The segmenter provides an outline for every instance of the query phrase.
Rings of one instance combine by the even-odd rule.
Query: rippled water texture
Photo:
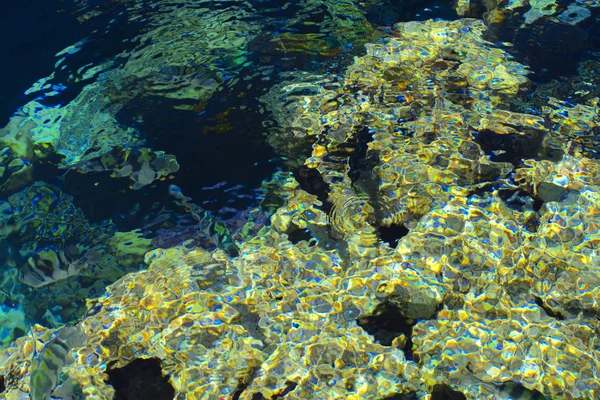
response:
[[[600,154],[600,41],[600,4],[592,0],[333,1],[59,0],[10,6],[2,16],[3,90],[0,103],[0,290],[0,396],[10,399],[424,399],[600,399]]]

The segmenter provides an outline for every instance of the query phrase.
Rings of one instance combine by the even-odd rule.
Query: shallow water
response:
[[[0,230],[2,346],[37,335],[44,348],[34,355],[39,375],[52,346],[80,348],[58,333],[51,337],[35,325],[56,330],[68,324],[85,325],[91,341],[97,312],[106,312],[121,283],[138,276],[143,287],[148,269],[183,263],[204,277],[169,289],[242,297],[247,302],[223,301],[249,336],[263,344],[240,382],[187,393],[194,398],[279,398],[295,392],[294,398],[410,398],[432,393],[434,398],[489,398],[494,395],[557,398],[593,398],[600,395],[599,387],[580,388],[600,376],[594,367],[574,366],[562,383],[539,383],[525,367],[537,361],[533,349],[510,367],[458,358],[452,335],[478,334],[456,322],[468,315],[485,328],[490,341],[508,329],[500,323],[518,314],[524,331],[543,324],[544,339],[561,341],[592,357],[599,355],[597,225],[598,78],[600,69],[599,9],[593,1],[553,5],[477,2],[407,1],[171,1],[62,1],[13,4],[4,11],[1,25],[4,83],[0,105]],[[430,380],[380,383],[380,389],[348,389],[346,394],[322,391],[320,381],[312,391],[297,377],[288,377],[271,388],[264,372],[274,348],[294,342],[309,346],[310,329],[278,338],[274,314],[291,315],[289,307],[310,307],[322,320],[319,330],[336,320],[337,307],[350,317],[339,326],[389,351],[396,347],[409,367],[432,374]],[[72,363],[61,359],[59,369],[34,391],[48,395],[59,387]],[[306,295],[326,280],[328,291],[346,299],[337,306],[327,305],[326,294]],[[193,263],[179,253],[206,251],[215,259]],[[455,364],[455,369],[433,368],[438,351]],[[297,284],[298,298],[277,306],[284,294],[276,295]],[[280,270],[256,272],[253,267],[275,260]],[[180,396],[202,378],[174,385]],[[119,367],[136,358],[127,353],[132,344],[125,345]],[[565,371],[567,362],[548,362],[548,369]],[[513,277],[488,288],[483,281],[507,276]],[[343,369],[340,360],[317,364]],[[138,359],[159,357],[140,350]],[[578,332],[574,339],[561,337],[569,330]],[[122,305],[102,317],[109,321]],[[140,293],[147,311],[152,301]],[[565,324],[555,329],[548,318]],[[432,340],[447,343],[441,351]],[[169,377],[181,372],[169,366]],[[258,306],[248,299],[261,297]]]

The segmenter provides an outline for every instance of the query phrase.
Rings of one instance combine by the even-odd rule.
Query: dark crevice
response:
[[[288,238],[293,244],[297,244],[301,241],[312,241],[310,240],[314,238],[313,237],[308,229],[297,229],[288,233]]]
[[[463,308],[465,303],[464,297],[457,293],[456,294],[452,294],[447,296],[444,300],[443,304],[441,305],[440,309],[446,308],[450,310],[459,310]]]
[[[175,395],[175,390],[168,381],[170,377],[163,377],[161,367],[161,361],[157,358],[151,358],[149,359],[137,359],[131,362],[123,368],[117,368],[113,369],[109,367],[107,371],[108,377],[106,383],[112,385],[115,390],[115,400],[144,400],[148,399],[161,400],[172,400]]]
[[[418,398],[417,393],[415,392],[410,392],[406,394],[396,393],[381,399],[382,400],[417,400]]]
[[[251,398],[251,400],[265,400],[265,397],[261,394],[263,393],[254,393]]]
[[[260,203],[261,209],[268,215],[274,214],[273,213],[285,204],[285,200],[278,194],[275,192],[278,187],[276,183],[268,183],[267,185],[263,184],[263,192],[264,192],[262,201]]]
[[[368,143],[372,142],[374,132],[367,127],[364,127],[358,131],[352,141],[353,150],[349,157],[349,165],[350,169],[349,176],[354,183],[362,176],[361,171],[372,171],[373,167],[377,165],[379,160],[375,153],[371,154],[367,154],[368,148]]]
[[[464,15],[461,17],[475,18],[479,19],[483,19],[484,15],[488,10],[485,3],[485,0],[473,0],[469,2],[468,12]]]
[[[600,320],[600,311],[592,309],[586,308],[587,306],[582,303],[579,299],[572,299],[567,301],[564,305],[566,316],[561,314],[562,317],[568,318],[569,315],[577,315],[579,319],[588,318],[595,318]]]
[[[403,225],[399,225],[393,224],[388,227],[382,226],[378,227],[379,236],[381,240],[387,243],[392,247],[396,247],[400,239],[405,236],[409,233],[409,229]]]
[[[498,391],[506,395],[506,398],[515,399],[524,399],[541,400],[545,400],[546,398],[542,393],[536,390],[531,390],[526,388],[521,384],[509,381],[498,386]]]
[[[532,233],[536,233],[539,227],[539,222],[538,218],[534,216],[533,218],[530,218],[526,220],[524,225],[523,226],[528,232]]]
[[[554,318],[558,320],[564,320],[565,318],[562,314],[554,312],[549,306],[547,306],[541,298],[537,296],[534,297],[534,298],[537,305],[545,311],[548,316]]]
[[[376,342],[385,346],[391,346],[394,339],[398,337],[402,334],[407,338],[403,350],[407,359],[412,360],[413,356],[412,345],[412,330],[417,321],[403,316],[399,307],[389,302],[385,302],[380,304],[376,307],[371,315],[360,316],[357,320],[357,324],[369,334],[374,336]]]
[[[466,396],[462,393],[458,391],[453,390],[449,385],[443,384],[436,384],[433,388],[432,393],[431,400],[466,400]]]
[[[485,129],[478,132],[475,136],[475,142],[480,145],[485,154],[490,156],[491,161],[498,162],[507,162],[512,164],[517,167],[522,166],[522,159],[538,159],[543,138],[543,133],[535,131],[522,134],[499,134],[490,130]]]
[[[258,370],[258,368],[253,368],[240,378],[237,386],[232,396],[232,400],[238,400],[249,385]]]
[[[286,387],[275,394],[271,397],[271,400],[281,399],[285,397],[286,395],[295,390],[298,385],[297,383],[290,381],[286,381],[285,383]]]
[[[367,127],[362,127],[358,132],[354,140],[354,151],[350,154],[348,162],[350,169],[349,176],[357,192],[367,194],[371,205],[380,210],[378,195],[379,182],[373,171],[380,163],[379,157],[377,152],[368,152],[368,144],[373,141],[374,130]]]
[[[3,393],[6,389],[5,379],[4,376],[0,375],[0,393]]]
[[[544,201],[538,198],[533,198],[526,192],[522,190],[506,189],[501,189],[497,191],[499,196],[509,208],[519,211],[526,211],[527,209],[532,210],[538,212],[541,208],[544,203]]]
[[[373,135],[375,131],[367,126],[363,126],[356,129],[355,134],[345,142],[337,145],[334,151],[330,151],[323,159],[328,162],[344,164],[348,162],[349,170],[348,175],[357,194],[361,196],[368,196],[370,204],[377,209],[381,208],[378,202],[378,191],[379,183],[373,171],[380,162],[377,152],[368,152],[368,144],[373,141]],[[325,208],[329,208],[331,205],[324,201]]]
[[[323,179],[320,173],[315,169],[303,166],[294,171],[294,175],[301,188],[307,192],[317,197],[323,204],[322,208],[324,212],[329,213],[331,206],[328,200],[328,185]]]

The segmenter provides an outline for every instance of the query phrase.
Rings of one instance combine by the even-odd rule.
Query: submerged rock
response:
[[[128,274],[109,286],[103,295],[89,302],[89,313],[75,326],[86,336],[82,343],[65,346],[74,361],[59,364],[43,392],[55,386],[59,375],[93,399],[112,399],[115,394],[108,374],[140,359],[160,360],[161,375],[167,377],[176,397],[241,399],[284,398],[292,399],[443,398],[491,399],[515,393],[552,398],[592,399],[600,396],[600,347],[596,340],[600,279],[597,256],[599,205],[598,161],[585,156],[573,135],[595,129],[595,104],[577,108],[551,100],[549,106],[567,109],[567,114],[550,110],[541,115],[509,111],[507,99],[527,89],[527,68],[482,38],[486,27],[478,20],[410,22],[396,25],[395,36],[367,46],[367,55],[357,58],[337,84],[305,93],[291,92],[290,104],[282,109],[287,117],[278,119],[282,133],[273,145],[294,141],[285,150],[309,150],[305,165],[320,174],[328,195],[323,199],[306,191],[291,174],[279,172],[265,185],[269,191],[264,202],[272,223],[239,243],[238,254],[179,246],[145,253],[146,270]],[[0,352],[0,371],[9,397],[35,392],[31,359],[40,341],[46,349],[58,343],[51,332],[32,337],[24,336]],[[560,159],[530,158],[512,163],[492,160],[475,139],[482,129],[501,135],[548,137],[563,151]],[[117,259],[137,258],[149,242],[133,247],[137,232],[119,233],[108,244]],[[513,207],[499,195],[501,190],[541,197],[541,207]],[[406,231],[393,247],[378,237],[378,227],[403,223]],[[173,186],[174,197],[191,215],[203,211]],[[306,230],[309,238],[290,240],[297,230]],[[369,162],[355,162],[354,153],[369,155]],[[564,194],[548,191],[551,184]],[[16,221],[4,228],[15,231]]]

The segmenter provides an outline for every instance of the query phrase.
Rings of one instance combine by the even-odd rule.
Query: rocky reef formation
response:
[[[271,223],[238,244],[239,255],[182,246],[153,250],[144,255],[148,269],[126,275],[107,288],[105,295],[88,302],[88,313],[76,326],[50,330],[38,326],[0,352],[0,369],[6,398],[26,398],[29,394],[112,399],[116,388],[109,383],[112,371],[141,359],[158,361],[177,398],[230,399],[351,399],[434,398],[444,391],[466,399],[529,398],[592,399],[600,397],[599,289],[598,230],[600,214],[599,165],[581,138],[596,135],[597,101],[574,106],[551,98],[543,115],[512,111],[509,100],[528,89],[527,68],[502,49],[484,40],[485,25],[477,19],[398,23],[392,36],[366,47],[366,55],[357,58],[342,77],[304,76],[275,87],[264,99],[280,129],[271,129],[269,142],[290,157],[290,165],[321,180],[323,193],[314,192],[291,173],[277,173],[265,186],[270,190]],[[115,257],[129,260],[116,250]]]

